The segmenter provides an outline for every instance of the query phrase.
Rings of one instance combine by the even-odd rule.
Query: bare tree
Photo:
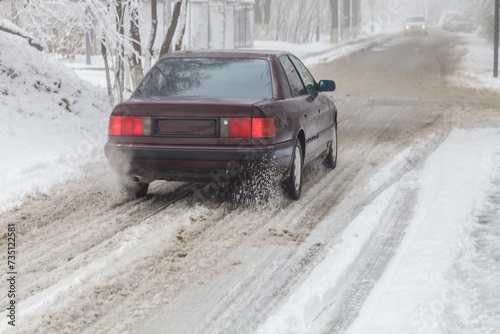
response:
[[[175,3],[172,15],[172,18],[160,51],[160,57],[167,53],[169,51],[179,19],[182,3],[186,0],[177,0]]]
[[[133,48],[135,52],[131,54],[132,62],[131,69],[133,84],[134,88],[139,84],[142,79],[143,75],[143,70],[141,58],[142,53],[141,46],[140,34],[139,29],[139,22],[138,3],[135,1],[130,3],[130,34]]]
[[[186,27],[187,7],[187,2],[184,1],[182,7],[181,5],[181,9],[178,23],[177,24],[178,28],[176,29],[179,31],[175,45],[175,50],[179,52],[182,48],[182,43],[184,36]]]
[[[158,21],[157,12],[157,0],[151,0],[151,25],[150,38],[149,38],[147,47],[147,51],[145,55],[145,68],[148,69],[151,67],[151,59],[153,56],[153,48],[156,37]]]
[[[255,0],[255,6],[254,15],[256,25],[256,29],[258,32],[258,36],[264,36],[262,35],[269,36],[269,27],[271,12],[271,0]]]
[[[331,33],[330,42],[334,43],[338,42],[338,34],[339,36],[338,29],[339,25],[338,16],[338,0],[329,0],[331,16]]]
[[[478,19],[478,24],[482,27],[482,31],[485,36],[489,42],[493,43],[494,33],[494,16],[495,18],[494,1],[492,0],[458,0],[459,5],[468,10],[475,15]]]

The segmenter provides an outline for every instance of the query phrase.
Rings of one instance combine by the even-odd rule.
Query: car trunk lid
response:
[[[151,125],[151,136],[139,136],[135,137],[121,136],[111,136],[110,141],[117,142],[171,145],[251,145],[251,139],[242,137],[229,138],[233,132],[229,128],[233,121],[238,124],[251,121],[254,104],[260,101],[255,99],[209,99],[183,98],[151,99],[146,100],[138,99],[133,99],[117,106],[111,116],[128,116],[149,118],[147,123]]]

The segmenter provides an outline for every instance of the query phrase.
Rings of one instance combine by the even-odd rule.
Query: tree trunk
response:
[[[101,41],[101,53],[103,57],[105,67],[106,79],[108,94],[109,99],[110,97],[110,102],[113,103],[112,90],[110,74],[108,59],[107,48],[105,42],[104,34]]]
[[[151,60],[154,55],[153,54],[153,49],[156,37],[158,21],[157,14],[157,0],[151,0],[151,29],[149,41],[148,40],[147,52],[145,56],[145,69],[149,69],[151,66]]]
[[[14,31],[2,26],[0,26],[0,31],[3,31],[23,38],[27,40],[30,45],[40,51],[43,51],[43,47],[32,39],[33,38],[24,35],[18,32]]]
[[[124,31],[124,13],[125,11],[123,5],[122,0],[116,0],[115,6],[117,15],[117,30],[122,39],[119,43],[120,43],[119,48],[118,46],[119,51],[116,57],[115,80],[116,88],[118,91],[119,97],[119,101],[123,101],[124,79],[124,47],[123,43]]]
[[[181,6],[181,8],[180,17],[182,14],[182,29],[180,33],[180,35],[176,43],[175,47],[175,51],[180,51],[182,48],[182,43],[185,32],[186,26],[187,7],[187,3],[185,1],[182,8]]]
[[[338,0],[329,0],[331,12],[331,35],[330,42],[333,43],[337,43],[338,41]]]
[[[16,0],[11,0],[12,17],[12,21],[15,25],[19,26],[19,18],[18,7],[17,9],[18,4]]]
[[[171,21],[161,48],[159,57],[161,57],[167,53],[168,53],[176,29],[180,14],[182,2],[185,0],[179,0],[175,3]]]
[[[181,34],[177,43],[175,46],[175,50],[178,51],[180,51],[182,48],[182,43],[185,32],[185,25],[184,23]]]
[[[350,31],[351,21],[350,11],[351,9],[351,1],[353,0],[344,0],[343,3],[343,7],[342,26],[344,27],[343,32],[343,39],[349,39],[350,35],[352,32]]]
[[[132,55],[132,75],[134,89],[139,84],[142,79],[143,75],[143,71],[141,57],[142,53],[140,36],[139,29],[139,15],[137,6],[135,6],[130,9],[131,14],[130,31],[130,35],[132,40],[132,44],[135,52]]]

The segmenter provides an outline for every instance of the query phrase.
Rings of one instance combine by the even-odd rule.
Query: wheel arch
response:
[[[304,153],[302,153],[305,158],[306,154],[305,139],[305,134],[303,130],[301,130],[303,129],[299,130],[297,137],[299,140],[301,145],[302,151]]]

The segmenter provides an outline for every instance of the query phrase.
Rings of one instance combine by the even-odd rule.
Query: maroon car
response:
[[[337,156],[337,110],[329,96],[322,92],[335,90],[335,82],[328,80],[316,81],[298,58],[286,52],[268,51],[199,51],[168,54],[160,59],[145,77],[129,100],[115,106],[110,118],[108,142],[105,147],[105,153],[112,167],[122,176],[126,190],[137,198],[147,194],[149,183],[155,180],[228,182],[244,173],[250,173],[264,169],[272,169],[281,177],[291,199],[298,199],[301,193],[304,165],[315,159],[321,158],[329,168],[335,168]]]

